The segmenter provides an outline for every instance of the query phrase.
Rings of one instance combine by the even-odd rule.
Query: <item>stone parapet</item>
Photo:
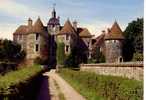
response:
[[[92,64],[80,64],[80,70],[83,71],[89,71],[97,73],[97,74],[106,75],[120,76],[130,78],[128,79],[143,80],[143,62],[124,62],[122,63],[108,63]]]

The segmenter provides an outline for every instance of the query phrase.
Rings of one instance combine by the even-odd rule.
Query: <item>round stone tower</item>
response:
[[[124,39],[123,33],[117,22],[115,21],[111,29],[108,29],[108,31],[106,35],[105,36],[105,40],[106,54],[105,53],[106,62],[111,63],[117,62],[121,62],[123,61],[122,52],[122,43]]]

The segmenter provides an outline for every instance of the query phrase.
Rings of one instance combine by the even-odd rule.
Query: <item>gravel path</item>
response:
[[[37,100],[64,100],[64,99],[60,99],[59,94],[60,93],[62,93],[65,99],[65,100],[87,100],[82,96],[74,89],[62,78],[56,73],[55,74],[55,70],[51,70],[50,72],[47,72],[42,75],[44,76],[40,90],[40,93],[38,95]],[[55,84],[56,83],[59,87],[59,91],[57,88]]]
[[[54,91],[54,88],[53,87],[55,86],[51,85],[52,84],[54,84],[53,81],[50,80],[55,80],[59,86],[60,87],[60,91],[63,93],[66,100],[87,100],[82,96],[74,89],[63,79],[56,73],[55,74],[55,70],[51,70],[50,72],[46,73],[49,77],[50,81],[49,84],[50,82],[50,92],[51,94],[51,91]],[[51,100],[59,100],[57,99],[52,99],[51,97]],[[56,93],[54,92],[52,93],[54,94]],[[56,92],[57,94],[57,91]]]

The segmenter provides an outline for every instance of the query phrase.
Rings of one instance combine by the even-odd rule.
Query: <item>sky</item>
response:
[[[91,33],[96,36],[100,35],[102,30],[106,30],[107,28],[111,28],[111,27],[115,20],[118,22],[122,30],[124,31],[130,21],[135,20],[144,16],[144,1],[142,0],[0,0],[0,38],[4,38],[11,39],[13,38],[13,33],[18,27],[18,26],[27,24],[27,21],[30,16],[33,20],[34,23],[38,17],[38,15],[41,19],[44,25],[46,26],[48,21],[51,16],[51,12],[53,7],[53,4],[56,4],[55,9],[56,7],[57,16],[60,16],[61,25],[64,25],[65,21],[69,18],[72,21],[76,20],[78,22],[78,26],[88,28]]]

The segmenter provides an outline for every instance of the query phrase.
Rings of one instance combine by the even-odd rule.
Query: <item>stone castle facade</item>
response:
[[[50,63],[52,63],[56,62],[56,52],[57,46],[56,41],[63,42],[65,45],[64,51],[66,55],[70,54],[72,44],[73,46],[78,38],[79,39],[80,39],[87,48],[85,52],[90,59],[91,41],[92,36],[91,33],[87,30],[89,29],[79,27],[77,26],[77,22],[75,21],[74,20],[73,25],[68,18],[63,27],[60,24],[60,18],[58,17],[56,17],[56,13],[55,8],[53,8],[52,15],[52,16],[49,20],[46,26],[44,26],[39,16],[35,23],[33,23],[33,21],[30,17],[28,20],[28,24],[19,26],[13,34],[13,40],[21,45],[21,48],[26,51],[26,60],[31,63],[32,63],[35,58],[39,57],[43,59],[45,59],[49,58]]]

